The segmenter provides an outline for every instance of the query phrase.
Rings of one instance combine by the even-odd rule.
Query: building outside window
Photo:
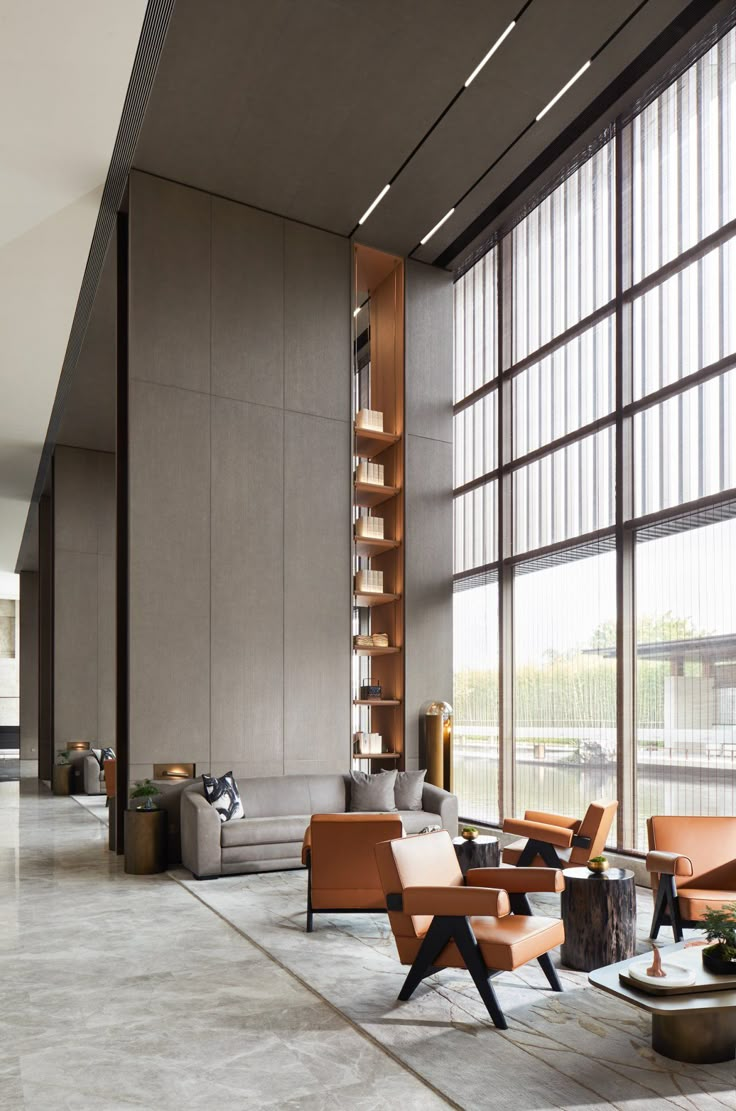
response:
[[[624,850],[646,850],[646,817],[656,813],[707,814],[736,811],[736,593],[731,569],[736,542],[736,92],[736,30],[731,29],[676,78],[611,127],[598,144],[490,242],[488,251],[462,271],[455,286],[455,661],[456,787],[463,817],[494,823],[532,808],[579,815],[594,797],[619,798],[621,814],[611,842]]]

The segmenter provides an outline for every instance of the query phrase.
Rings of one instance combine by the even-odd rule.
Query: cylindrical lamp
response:
[[[453,713],[451,705],[442,701],[427,703],[422,712],[424,722],[425,756],[427,768],[426,781],[447,790],[452,790],[453,778]]]

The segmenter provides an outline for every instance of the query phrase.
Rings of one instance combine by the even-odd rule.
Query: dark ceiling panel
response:
[[[463,0],[462,7],[439,0],[410,3],[376,0],[367,5],[349,0],[248,0],[220,0],[212,5],[195,0],[178,0],[135,157],[136,167],[347,235],[370,203],[461,86],[471,70],[514,15],[520,0]]]

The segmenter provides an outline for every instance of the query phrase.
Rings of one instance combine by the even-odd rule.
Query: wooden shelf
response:
[[[372,508],[387,501],[396,496],[399,492],[399,487],[383,486],[376,484],[360,482],[356,482],[354,486],[355,494],[354,504],[362,508]]]
[[[400,700],[394,699],[354,699],[353,704],[357,706],[368,706],[391,707],[400,706]]]
[[[355,550],[355,554],[360,557],[369,558],[383,553],[398,548],[400,542],[396,540],[354,536]]]
[[[355,428],[354,454],[359,457],[371,459],[393,445],[399,442],[400,436],[386,432]]]
[[[379,754],[353,754],[353,760],[375,760],[382,759],[397,760],[401,758],[401,753],[383,753]]]
[[[385,655],[396,654],[401,651],[400,647],[394,646],[386,647],[358,647],[354,648],[354,653],[359,656],[371,657]]]
[[[374,607],[392,603],[400,599],[400,594],[382,593],[354,593],[354,605],[360,607]]]

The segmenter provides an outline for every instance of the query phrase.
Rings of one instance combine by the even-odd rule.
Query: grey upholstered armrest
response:
[[[89,795],[97,795],[105,793],[104,780],[101,780],[101,766],[95,755],[91,753],[84,757],[82,764],[84,792]]]
[[[449,831],[452,837],[457,836],[458,816],[458,801],[456,796],[432,784],[425,783],[423,787],[422,802],[422,808],[425,812],[438,814],[443,828]]]
[[[186,790],[182,792],[180,813],[182,862],[194,875],[200,878],[221,875],[221,822],[217,812],[197,790]]]

